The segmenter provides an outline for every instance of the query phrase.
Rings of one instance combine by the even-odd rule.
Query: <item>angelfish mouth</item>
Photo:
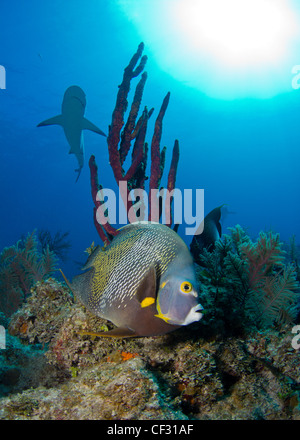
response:
[[[203,307],[200,305],[202,304],[198,304],[192,308],[186,317],[182,325],[188,325],[193,322],[198,321],[202,318],[203,314],[204,313],[200,313],[200,310],[203,310]]]

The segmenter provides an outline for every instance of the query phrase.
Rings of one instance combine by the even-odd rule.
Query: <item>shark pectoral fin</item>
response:
[[[84,335],[88,335],[94,337],[105,337],[122,338],[135,337],[139,336],[135,333],[135,331],[129,328],[124,328],[120,327],[104,332],[95,333],[93,332],[79,332],[79,334]]]
[[[94,124],[87,119],[85,118],[83,118],[82,127],[82,129],[86,129],[94,132],[106,137],[106,134],[101,130]]]
[[[138,288],[137,292],[136,297],[139,302],[141,306],[141,308],[144,308],[149,306],[155,303],[156,299],[156,273],[155,266],[151,265],[148,271],[145,275],[142,282],[141,283]]]
[[[55,116],[40,123],[36,126],[38,127],[50,125],[63,125],[63,118],[61,114],[56,116]]]

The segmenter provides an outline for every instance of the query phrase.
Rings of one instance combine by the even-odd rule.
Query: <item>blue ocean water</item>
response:
[[[60,264],[68,277],[75,275],[86,258],[84,251],[93,242],[100,243],[93,221],[93,204],[90,188],[88,161],[91,154],[95,154],[99,170],[99,179],[103,186],[118,190],[108,160],[107,145],[103,137],[88,131],[84,132],[85,146],[85,165],[77,184],[74,170],[77,166],[76,157],[68,154],[69,148],[61,126],[37,128],[38,123],[60,113],[63,94],[68,87],[75,84],[83,88],[87,98],[85,116],[107,134],[123,70],[143,39],[149,57],[146,68],[148,76],[142,104],[155,108],[156,116],[166,92],[171,91],[170,103],[165,117],[161,146],[168,147],[166,172],[169,166],[174,139],[179,139],[180,155],[176,184],[176,188],[205,188],[205,213],[225,202],[231,214],[224,220],[224,227],[241,224],[253,238],[262,230],[272,230],[280,233],[281,239],[287,241],[294,234],[300,244],[299,168],[300,160],[300,90],[291,89],[267,99],[248,97],[226,100],[208,96],[204,90],[196,90],[159,67],[151,39],[145,40],[134,24],[113,1],[93,0],[86,2],[82,0],[64,1],[11,0],[1,2],[0,30],[1,40],[0,63],[6,70],[6,88],[0,91],[0,159],[1,215],[0,249],[13,244],[23,235],[36,229],[47,229],[54,233],[58,231],[69,231],[72,245],[67,262]],[[149,124],[147,141],[151,141],[154,119]],[[300,49],[289,68],[300,63]],[[285,73],[292,80],[291,69]]]

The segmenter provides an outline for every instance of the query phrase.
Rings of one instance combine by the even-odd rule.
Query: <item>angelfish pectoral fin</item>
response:
[[[143,308],[148,307],[153,304],[155,303],[155,298],[151,297],[146,297],[141,303],[141,307]]]
[[[123,338],[134,337],[138,336],[135,331],[129,328],[124,328],[120,327],[104,332],[84,332],[86,331],[77,332],[81,335],[88,335],[94,337],[102,337]]]

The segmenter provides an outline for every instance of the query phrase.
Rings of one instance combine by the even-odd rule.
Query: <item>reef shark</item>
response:
[[[38,127],[50,125],[61,125],[63,129],[68,142],[70,146],[69,154],[75,154],[79,164],[79,168],[75,170],[78,174],[76,181],[77,182],[84,164],[84,146],[82,130],[87,129],[106,137],[106,134],[95,125],[84,117],[84,115],[86,104],[86,96],[83,90],[78,86],[72,85],[65,91],[62,104],[62,110],[60,115],[55,116],[40,123],[36,126]]]

